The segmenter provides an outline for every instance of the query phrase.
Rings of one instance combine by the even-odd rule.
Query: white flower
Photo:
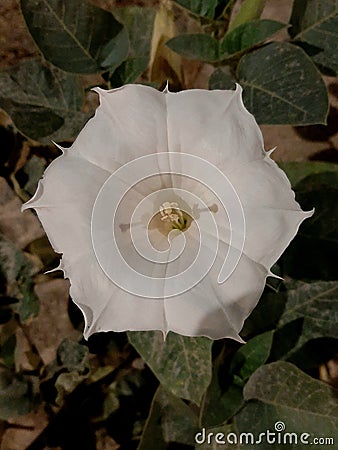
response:
[[[149,87],[138,85],[128,85],[108,92],[97,88],[101,103],[93,119],[88,122],[72,146],[51,164],[40,181],[35,195],[23,208],[35,208],[55,252],[63,253],[60,267],[71,282],[70,294],[85,316],[85,338],[98,331],[151,330],[173,331],[188,336],[207,336],[214,339],[229,337],[242,341],[238,334],[246,318],[258,302],[271,268],[295,235],[301,222],[312,214],[303,212],[295,199],[288,179],[264,150],[261,132],[254,118],[243,106],[240,86],[234,91],[189,90],[178,93],[161,92]]]

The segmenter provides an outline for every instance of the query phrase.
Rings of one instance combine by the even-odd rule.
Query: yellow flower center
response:
[[[188,220],[185,213],[180,210],[178,203],[174,202],[164,202],[160,207],[161,222],[166,222],[171,225],[172,229],[176,229],[183,230],[187,228]]]

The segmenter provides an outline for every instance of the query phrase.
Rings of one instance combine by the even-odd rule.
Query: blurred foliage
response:
[[[37,341],[35,330],[42,315],[38,287],[60,277],[59,272],[43,274],[57,265],[58,259],[44,235],[35,231],[28,243],[18,242],[11,208],[19,208],[12,198],[0,201],[0,414],[0,437],[21,424],[28,413],[43,415],[38,431],[24,447],[28,450],[51,448],[94,450],[102,448],[131,450],[211,448],[207,443],[195,440],[196,433],[229,433],[252,432],[257,436],[283,420],[287,431],[329,437],[335,435],[337,420],[334,405],[337,394],[332,387],[319,380],[323,368],[336,355],[337,323],[337,209],[338,171],[336,164],[307,161],[280,164],[288,175],[303,210],[315,208],[315,214],[301,226],[297,236],[272,270],[285,280],[268,279],[262,298],[246,322],[241,334],[247,343],[243,345],[227,339],[214,342],[205,338],[192,339],[169,333],[165,342],[159,332],[106,333],[92,336],[87,342],[82,339],[83,317],[67,296],[56,300],[70,317],[50,354],[44,351],[45,340],[65,318],[52,316]],[[171,90],[191,88],[188,75],[191,68],[187,59],[211,64],[210,89],[233,89],[235,81],[243,85],[245,105],[261,124],[325,125],[329,99],[321,74],[337,75],[337,55],[338,5],[336,0],[295,0],[288,24],[259,18],[266,2],[262,0],[245,0],[239,10],[234,0],[178,0],[164,3],[158,8],[127,6],[108,11],[83,0],[21,0],[21,13],[42,56],[0,70],[0,105],[11,117],[14,127],[0,128],[2,144],[1,172],[11,196],[25,200],[33,194],[44,169],[58,154],[49,141],[63,142],[72,140],[94,111],[93,95],[90,90],[94,83],[108,89],[139,81],[162,89],[168,79]],[[250,449],[251,443],[243,443],[212,448]],[[35,218],[29,211],[22,226],[28,232]],[[290,40],[275,40],[275,32],[289,31]]]

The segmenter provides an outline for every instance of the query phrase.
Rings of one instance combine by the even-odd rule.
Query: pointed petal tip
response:
[[[277,148],[277,146],[276,146],[271,149],[267,151],[266,152],[266,157],[270,157],[270,156]]]
[[[315,212],[315,208],[311,209],[313,210],[307,211],[303,211],[303,213],[305,217],[305,219],[308,218],[312,217]]]
[[[102,100],[102,99],[106,98],[106,96],[109,92],[113,92],[99,87],[95,87],[90,89],[99,95],[99,101],[101,104]]]
[[[241,85],[237,83],[236,84],[236,88],[234,92],[233,90],[235,97],[235,101],[237,101],[239,106],[245,114],[254,119],[255,127],[257,127],[259,131],[261,143],[262,143],[262,149],[264,148],[263,137],[256,121],[255,117],[251,113],[246,107],[243,100],[243,89]]]
[[[166,85],[162,92],[165,94],[170,93],[169,88],[169,82],[167,79],[166,84]]]
[[[32,208],[33,207],[28,204],[30,201],[30,199],[28,202],[24,203],[21,207],[21,212],[23,212],[27,210],[28,209]]]
[[[94,314],[93,310],[87,305],[78,302],[74,300],[74,298],[72,294],[72,287],[73,287],[71,279],[69,280],[71,281],[70,288],[70,295],[73,301],[77,306],[79,308],[83,315],[84,320],[84,324],[83,335],[85,340],[88,340],[89,337],[97,331],[99,331],[94,329],[95,325],[95,321]]]
[[[23,212],[29,209],[33,209],[38,206],[37,205],[35,201],[38,198],[35,198],[35,194],[33,197],[21,206],[21,212]]]
[[[237,335],[238,336],[229,337],[234,340],[235,340],[240,343],[242,344],[246,344],[246,341],[241,338],[241,336]]]
[[[163,341],[165,344],[166,340],[168,334],[168,331],[166,330],[161,330],[163,337]]]
[[[51,141],[53,145],[57,147],[62,153],[63,154],[64,154],[70,149],[63,147],[54,141]]]
[[[95,87],[91,88],[91,91],[93,91],[100,95],[106,91],[101,88],[97,86],[98,87]]]
[[[86,342],[87,340],[88,342],[88,340],[91,335],[90,331],[88,330],[89,331],[84,330],[83,332],[83,336]]]
[[[85,323],[84,326],[83,332],[83,336],[86,341],[88,341],[89,337],[97,332],[97,330],[93,329],[93,324],[89,324],[86,316],[82,309],[82,311],[84,318]]]
[[[269,269],[267,276],[268,277],[270,277],[281,280],[281,281],[285,281],[283,280],[285,279],[275,274],[270,270]]]
[[[57,271],[64,271],[63,264],[62,265],[62,260],[60,260],[60,261],[57,267],[56,267],[45,272],[44,273],[44,274],[48,274],[53,273]]]
[[[35,193],[32,198],[25,203],[21,206],[21,212],[23,212],[27,209],[37,208],[39,206],[38,203],[43,194],[43,186],[42,179],[40,179]]]
[[[241,95],[243,90],[242,86],[238,83],[234,84],[236,85],[236,89],[235,90],[236,94],[237,94]]]

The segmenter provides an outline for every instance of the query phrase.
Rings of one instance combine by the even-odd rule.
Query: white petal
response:
[[[102,185],[109,175],[109,173],[83,159],[75,152],[66,150],[64,154],[52,162],[46,171],[43,178],[39,183],[38,188],[33,198],[24,205],[23,209],[31,208],[35,209],[54,250],[59,253],[63,253],[64,257],[71,261],[75,261],[79,255],[88,253],[92,249],[90,231],[91,213],[95,199]]]
[[[227,252],[227,246],[221,242],[216,264],[202,281],[184,294],[165,300],[165,311],[168,329],[187,336],[205,336],[215,339],[229,337],[242,342],[239,333],[245,320],[257,303],[263,290],[268,272],[264,267],[250,259],[246,255],[242,255],[236,268],[228,279],[222,285],[217,282],[218,274],[223,262],[223,259]]]
[[[269,269],[279,258],[296,234],[301,223],[307,218],[312,216],[313,211],[306,212],[299,210],[288,210],[273,208],[250,208],[246,207],[244,211],[245,215],[245,239],[242,251],[251,259]],[[233,237],[238,235],[236,228],[232,228],[229,224],[226,217],[218,212],[215,216],[219,237],[222,242],[234,245],[235,242],[240,240]]]
[[[285,174],[267,154],[263,159],[254,161],[229,171],[224,171],[238,194],[244,210],[246,225],[246,238],[243,251],[251,258],[269,268],[274,264],[295,236],[302,221],[312,215],[313,211],[305,212],[301,210],[300,206],[295,200],[295,195],[291,188],[290,182]]]
[[[303,213],[295,199],[288,179],[264,151],[262,136],[255,120],[243,105],[240,86],[234,91],[208,91],[196,90],[177,93],[159,92],[147,86],[128,85],[111,91],[98,90],[101,103],[93,119],[88,122],[70,149],[51,164],[32,199],[23,208],[34,207],[55,250],[64,254],[60,266],[71,282],[71,296],[83,311],[86,321],[85,337],[97,331],[152,330],[173,331],[190,336],[204,335],[214,339],[231,337],[240,341],[239,333],[247,316],[255,306],[263,290],[270,267],[278,258],[295,234],[302,220],[312,213]],[[193,192],[206,202],[205,214],[211,214],[208,208],[217,202],[217,193],[211,193],[204,184],[190,178],[166,174],[171,166],[179,169],[179,163],[169,152],[189,153],[208,160],[225,173],[238,194],[244,210],[247,231],[244,251],[232,273],[224,283],[218,284],[218,277],[229,247],[231,217],[216,209],[212,214],[219,226],[220,239],[216,262],[204,279],[182,294],[164,300],[138,297],[123,290],[107,277],[95,256],[91,236],[91,220],[94,203],[101,188],[112,173],[128,162],[145,155],[159,153],[167,155],[158,159],[160,176],[147,178],[132,188],[142,167],[137,165],[133,172],[120,182],[131,188],[123,197],[115,218],[120,251],[127,262],[139,272],[156,278],[167,277],[163,282],[163,298],[168,290],[169,277],[181,272],[197,258],[196,271],[187,272],[188,282],[203,273],[203,264],[211,262],[218,234],[208,229],[202,241],[202,258],[198,260],[199,249],[194,221],[185,234],[195,239],[182,257],[169,264],[145,263],[133,248],[128,227],[134,208],[155,190],[173,186]],[[110,196],[108,191],[102,216],[107,212],[105,241],[111,240]],[[163,245],[164,236],[153,228],[150,233],[153,242]],[[114,272],[117,256],[112,252],[104,255]],[[143,240],[136,242],[141,250],[148,250]],[[152,295],[152,281],[146,287],[146,295]],[[232,233],[240,235],[240,231],[233,228]],[[133,282],[126,274],[122,271],[122,276]],[[120,231],[126,225],[127,233]],[[214,179],[211,168],[209,178]],[[103,248],[106,242],[99,242]]]
[[[247,207],[252,208],[271,208],[296,210],[301,211],[299,204],[295,200],[295,195],[291,188],[290,182],[285,174],[277,165],[273,160],[267,156],[262,159],[258,159],[249,163],[239,166],[234,170],[228,170],[223,168],[226,175],[232,184],[240,199],[244,209]]]
[[[148,154],[167,151],[167,129],[165,95],[150,87],[139,85],[126,85],[120,88],[108,91],[96,89],[100,96],[100,104],[94,117],[85,126],[73,144],[72,148],[77,150],[83,157],[112,173],[118,167],[135,158]]]
[[[239,332],[242,328],[245,320],[257,304],[264,289],[266,278],[269,274],[266,268],[255,262],[243,253],[241,258],[236,268],[230,277],[223,284],[219,285],[221,291],[220,295],[222,303],[227,310],[229,316],[235,328]]]
[[[65,264],[63,268],[66,276],[70,278],[71,282],[70,294],[73,300],[81,309],[85,317],[85,326],[84,335],[87,339],[92,333],[103,331],[119,331],[165,330],[164,306],[162,300],[144,298],[133,296],[119,288],[107,278],[98,264],[92,252],[76,262],[78,264]]]
[[[245,108],[242,101],[240,85],[235,91],[223,91],[189,90],[176,93],[165,93],[167,100],[168,122],[168,133],[169,151],[189,153],[206,159],[217,166],[221,164],[233,166],[262,157],[263,153],[263,140],[261,132],[254,118]]]
[[[289,210],[266,208],[256,208],[258,209],[245,208],[246,232],[246,238],[243,251],[246,255],[268,268],[270,268],[279,258],[296,234],[300,225],[304,219],[311,216],[314,211],[306,212],[294,210]]]

